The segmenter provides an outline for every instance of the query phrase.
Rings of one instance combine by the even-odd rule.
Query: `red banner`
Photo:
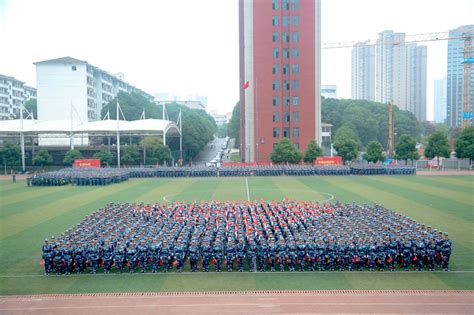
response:
[[[335,157],[317,157],[315,161],[314,162],[315,165],[342,165],[342,157],[338,156],[333,156]]]
[[[99,168],[101,167],[100,160],[101,159],[81,159],[79,160],[75,160],[73,166],[76,167],[88,167]]]

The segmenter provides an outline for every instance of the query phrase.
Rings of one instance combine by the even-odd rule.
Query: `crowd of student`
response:
[[[380,205],[305,202],[286,199],[281,201],[227,202],[177,202],[170,204],[146,204],[111,203],[87,216],[84,220],[59,236],[46,241],[42,249],[46,273],[66,274],[87,271],[91,273],[116,271],[167,272],[173,269],[179,272],[185,270],[206,272],[212,269],[218,272],[224,268],[228,271],[282,271],[387,270],[394,271],[398,268],[404,271],[425,269],[431,271],[438,267],[448,271],[451,248],[451,243],[447,234],[415,221],[410,218],[394,212]]]

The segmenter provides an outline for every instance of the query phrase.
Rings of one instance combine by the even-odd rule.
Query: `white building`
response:
[[[5,120],[15,118],[19,118],[21,104],[23,104],[31,98],[36,99],[36,89],[25,85],[23,82],[12,77],[0,74],[0,120]]]
[[[447,99],[446,86],[447,78],[445,75],[444,78],[439,80],[434,80],[434,121],[437,123],[444,123],[446,119],[446,111]]]
[[[360,42],[355,44],[352,50],[351,72],[352,80],[351,93],[352,99],[357,99],[375,101],[375,45],[370,45],[364,42]]]
[[[376,69],[375,99],[377,102],[386,103],[391,101],[402,110],[407,110],[407,68],[406,63],[407,49],[405,43],[405,33],[395,33],[390,30],[379,33],[379,37],[376,44]]]
[[[119,91],[122,91],[130,93],[134,92],[140,94],[150,100],[154,98],[149,94],[123,81],[123,74],[113,75],[84,61],[69,57],[63,57],[34,63],[36,67],[38,94],[38,119],[45,120],[58,120],[71,118],[71,105],[74,109],[73,114],[73,119],[85,122],[89,121],[100,120],[102,107],[115,97]]]
[[[418,46],[415,44],[409,44],[407,47],[407,110],[415,114],[418,121],[427,121],[426,113],[427,101],[426,102],[427,80],[427,46]]]
[[[321,85],[321,96],[322,96],[326,98],[337,98],[337,92],[336,94],[337,88],[337,86],[335,85]]]
[[[214,110],[211,110],[209,113],[214,119],[217,125],[222,125],[228,123],[230,120],[232,113],[221,114]]]
[[[155,103],[159,105],[168,104],[174,103],[183,106],[185,106],[191,109],[200,109],[206,111],[207,107],[202,103],[201,102],[196,100],[194,101],[190,101],[170,100],[156,100],[155,98]]]

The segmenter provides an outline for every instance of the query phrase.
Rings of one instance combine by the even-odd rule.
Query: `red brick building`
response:
[[[321,139],[320,91],[320,0],[239,0],[240,86],[241,122],[241,149],[242,159],[247,162],[269,162],[273,146],[284,137],[290,138],[298,146],[301,151],[305,150],[310,140],[315,139],[320,145]]]

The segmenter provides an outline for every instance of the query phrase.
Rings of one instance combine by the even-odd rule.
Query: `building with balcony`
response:
[[[21,116],[19,115],[21,106],[30,99],[36,99],[36,89],[28,86],[22,81],[18,80],[13,77],[0,74],[0,120],[4,120],[18,118]]]

